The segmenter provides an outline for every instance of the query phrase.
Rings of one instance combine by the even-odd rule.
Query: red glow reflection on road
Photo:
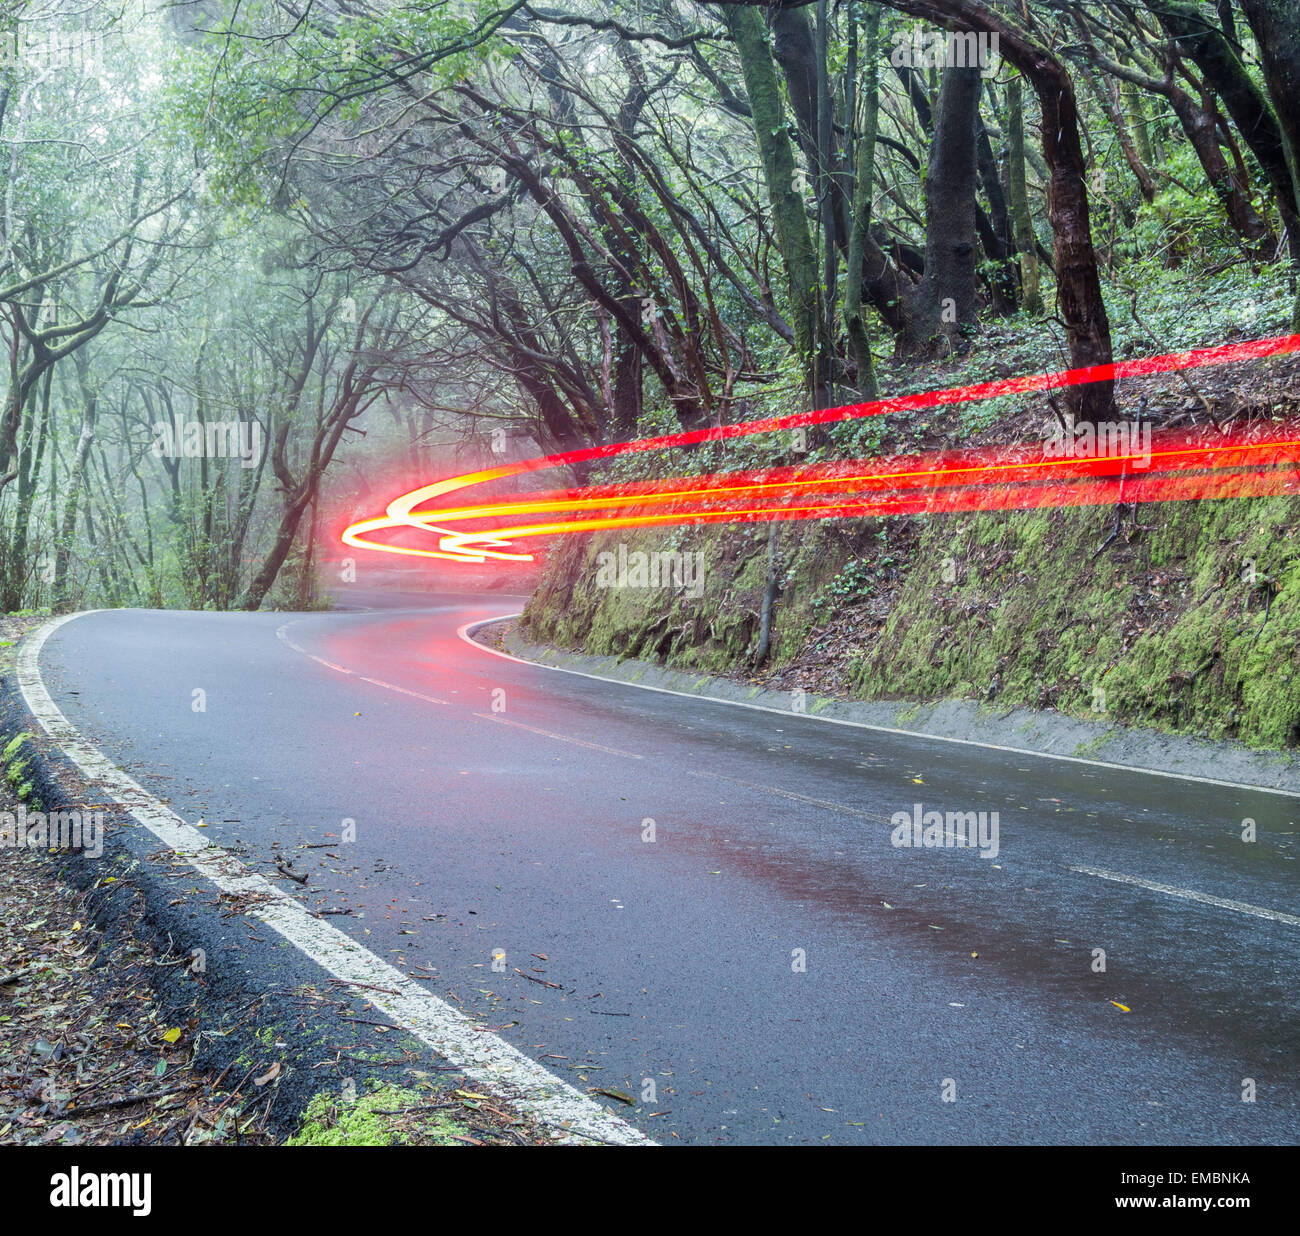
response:
[[[1145,450],[1079,459],[1051,457],[1040,444],[719,473],[710,475],[539,492],[466,505],[438,507],[429,504],[458,490],[525,473],[630,454],[891,413],[1280,355],[1300,349],[1300,335],[1294,335],[927,392],[554,454],[448,478],[407,492],[391,502],[384,515],[352,524],[341,536],[345,545],[404,555],[464,562],[531,560],[532,555],[512,548],[513,540],[612,528],[857,516],[1284,495],[1300,492],[1296,467],[1300,438],[1296,427],[1225,434],[1212,444],[1191,433],[1154,435],[1149,462]],[[369,534],[407,527],[438,536],[437,550],[372,541]],[[444,525],[487,520],[490,526],[459,532]],[[502,526],[501,519],[567,516]]]

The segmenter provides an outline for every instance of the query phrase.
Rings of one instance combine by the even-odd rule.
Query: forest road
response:
[[[522,608],[523,597],[350,592],[347,610],[296,615],[118,610],[84,614],[54,630],[39,651],[39,676],[58,707],[84,738],[212,840],[260,871],[286,851],[310,881],[283,885],[306,902],[348,908],[328,921],[548,1069],[662,1143],[1294,1144],[1300,1136],[1300,845],[1300,803],[1294,798],[836,725],[648,690],[518,662],[471,643],[473,625]]]

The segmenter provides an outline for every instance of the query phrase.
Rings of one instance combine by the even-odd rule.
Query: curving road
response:
[[[1300,1125],[1300,1042],[1296,1014],[1300,929],[1296,799],[825,724],[584,678],[506,659],[464,639],[462,628],[520,607],[522,598],[351,594],[359,610],[311,615],[106,611],[78,618],[53,633],[40,656],[43,679],[66,717],[113,761],[252,866],[288,852],[311,877],[307,906],[352,910],[330,921],[580,1089],[623,1091],[636,1105],[609,1104],[658,1141],[768,1143],[1295,1143]],[[890,817],[918,803],[925,809],[998,812],[1000,852],[892,846]],[[1257,820],[1258,842],[1240,841],[1244,817]],[[338,841],[352,819],[356,841]]]

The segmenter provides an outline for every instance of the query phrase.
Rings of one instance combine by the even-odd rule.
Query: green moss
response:
[[[458,1145],[455,1135],[467,1136],[467,1128],[442,1112],[417,1112],[409,1110],[428,1106],[434,1096],[429,1092],[421,1092],[392,1085],[384,1085],[349,1102],[333,1094],[317,1094],[307,1105],[299,1131],[285,1144],[301,1146],[383,1146],[407,1144],[430,1145]]]
[[[14,758],[25,743],[30,741],[32,736],[24,732],[14,736],[4,748],[0,756],[0,765],[8,765]]]

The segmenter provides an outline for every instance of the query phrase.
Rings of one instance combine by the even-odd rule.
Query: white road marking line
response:
[[[504,718],[496,714],[486,714],[474,712],[475,717],[515,727],[535,734],[586,748],[633,759],[644,759],[642,755],[602,745]],[[430,696],[384,681],[362,676],[352,670],[334,664],[310,653],[293,642],[283,633],[291,624],[286,624],[277,630],[277,636],[295,650],[328,667],[350,675],[354,674],[370,684],[435,704],[449,705],[449,701]]]
[[[94,610],[56,618],[30,634],[19,648],[16,677],[28,708],[65,755],[110,798],[122,804],[148,830],[224,893],[255,894],[265,898],[246,912],[263,921],[327,971],[480,1084],[514,1104],[517,1109],[558,1133],[557,1140],[576,1142],[584,1138],[625,1145],[654,1145],[651,1139],[464,1015],[336,928],[312,916],[303,905],[215,845],[109,761],[72,726],[53,701],[40,676],[37,658],[48,637],[63,625]]]
[[[687,770],[689,775],[718,780],[762,792],[779,796],[833,811],[886,824],[890,823],[889,817],[855,808],[829,800],[825,800],[804,795],[759,783],[743,780],[712,772],[699,770]]]
[[[376,686],[413,697],[429,703],[448,705],[449,701],[427,695],[387,682],[360,675],[355,671],[331,662],[312,654],[292,640],[286,633],[288,628],[303,620],[299,619],[283,625],[276,630],[276,637],[295,651],[329,668],[345,674],[357,676],[363,681]]]
[[[472,715],[478,718],[495,722],[582,747],[601,751],[622,757],[643,760],[642,755],[605,746],[507,719],[498,715],[476,712]]]
[[[1164,884],[1142,878],[1090,867],[1072,866],[1071,871],[1111,881],[1135,886],[1196,902],[1294,926],[1300,926],[1300,916],[1284,913],[1238,901],[1218,897],[1193,890]]]
[[[404,694],[433,704],[448,705],[449,701],[423,694],[397,685],[363,676],[362,681],[396,692]]]
[[[296,625],[300,620],[295,620],[281,625],[275,632],[276,638],[294,650],[304,655],[312,655],[303,648],[291,639],[286,633],[290,627]],[[90,612],[100,612],[98,611],[87,611]]]
[[[1022,748],[808,713],[799,713],[769,706],[664,688],[524,659],[488,646],[471,638],[468,631],[494,623],[520,618],[520,612],[472,621],[460,627],[457,632],[460,638],[480,651],[530,667],[574,675],[596,681],[772,714],[790,719],[798,719],[917,739],[954,744],[1117,771],[1300,799],[1300,792],[1290,790],[1116,763]]]

